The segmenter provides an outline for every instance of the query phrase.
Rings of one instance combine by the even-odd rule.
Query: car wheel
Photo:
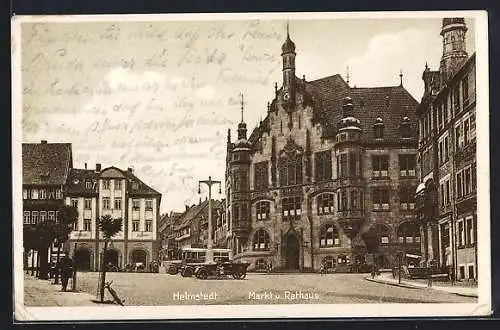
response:
[[[208,271],[205,269],[200,269],[197,273],[197,277],[200,279],[207,279],[208,277]]]
[[[191,277],[193,274],[193,270],[191,268],[188,268],[184,269],[181,275],[184,277]]]

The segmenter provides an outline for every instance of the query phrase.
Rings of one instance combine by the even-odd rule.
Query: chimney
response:
[[[87,168],[87,163],[84,164],[85,168],[86,170]]]
[[[128,167],[127,171],[132,174],[133,172],[133,168],[132,167]]]
[[[96,163],[95,167],[95,171],[98,172],[102,171],[101,170],[101,164],[100,163]]]
[[[47,140],[41,140],[41,144],[47,144]]]
[[[185,205],[185,210],[188,211],[189,210],[189,206],[187,205]]]

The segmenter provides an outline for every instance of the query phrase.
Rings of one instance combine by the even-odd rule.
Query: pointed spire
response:
[[[400,79],[400,86],[403,86],[403,73],[401,68],[400,71],[399,75]]]
[[[349,67],[347,64],[346,71],[346,81],[348,86],[349,86],[350,80],[350,76]]]
[[[245,102],[244,101],[244,97],[243,93],[240,93],[241,101],[240,100],[241,110],[241,123],[245,122],[244,121],[244,106]]]
[[[287,37],[289,40],[289,21],[287,19],[286,27]]]

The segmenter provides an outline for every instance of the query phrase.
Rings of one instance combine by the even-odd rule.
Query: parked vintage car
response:
[[[247,269],[250,263],[242,262],[233,262],[230,261],[219,264],[215,263],[205,264],[197,266],[194,272],[195,277],[199,279],[207,279],[211,277],[219,278],[221,275],[226,276],[231,276],[235,279],[243,279],[246,277]]]

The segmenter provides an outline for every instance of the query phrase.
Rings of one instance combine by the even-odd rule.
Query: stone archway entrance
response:
[[[82,271],[86,271],[90,270],[90,252],[87,248],[81,247],[76,250],[75,255],[75,266],[77,270]]]
[[[299,268],[300,249],[299,242],[296,235],[292,234],[291,234],[286,237],[286,248],[285,252],[286,268],[290,270],[298,270]]]

